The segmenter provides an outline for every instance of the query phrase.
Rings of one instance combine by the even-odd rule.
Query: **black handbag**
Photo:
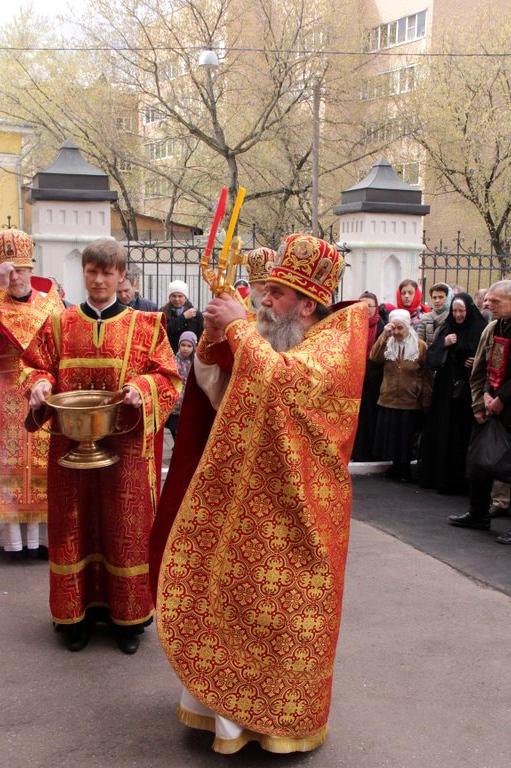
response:
[[[511,436],[498,417],[490,417],[481,424],[476,424],[473,429],[467,452],[467,458],[466,463],[468,476],[482,472],[487,473],[497,479],[507,483],[511,482]]]

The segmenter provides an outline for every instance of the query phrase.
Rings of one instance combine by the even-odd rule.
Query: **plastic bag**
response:
[[[467,452],[467,458],[466,463],[468,476],[482,472],[490,474],[497,479],[507,483],[511,482],[511,435],[497,417],[490,417],[485,422],[474,426]]]

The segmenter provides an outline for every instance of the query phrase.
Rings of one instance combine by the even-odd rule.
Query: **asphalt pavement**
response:
[[[498,534],[511,528],[511,516],[493,519],[490,531],[462,529],[447,524],[449,514],[462,514],[468,510],[468,498],[463,496],[442,495],[432,490],[425,490],[412,483],[404,484],[387,480],[380,476],[355,476],[354,481],[354,494],[353,515],[356,519],[364,521],[451,566],[467,576],[511,596],[511,545],[496,544],[495,539]]]
[[[494,533],[457,530],[446,525],[447,513],[465,510],[466,499],[445,497],[407,485],[393,484],[380,478],[355,478],[354,515],[347,572],[343,619],[336,669],[329,738],[317,752],[279,757],[261,751],[257,745],[250,745],[235,756],[223,757],[210,752],[211,735],[188,730],[174,719],[179,685],[160,648],[153,626],[145,632],[139,652],[132,657],[121,654],[107,631],[99,631],[81,653],[69,653],[51,627],[47,605],[47,563],[34,561],[16,565],[0,559],[0,613],[1,673],[0,752],[3,764],[12,768],[153,768],[207,767],[230,764],[239,768],[257,768],[270,765],[305,766],[312,768],[508,768],[510,764],[511,671],[509,663],[511,615],[511,548],[494,543]],[[499,530],[506,527],[506,521],[497,521]]]

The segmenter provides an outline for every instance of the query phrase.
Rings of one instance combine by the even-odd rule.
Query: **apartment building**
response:
[[[411,106],[422,78],[428,77],[428,55],[444,51],[444,33],[457,25],[461,13],[468,21],[487,6],[488,0],[347,0],[333,6],[318,0],[308,9],[310,25],[290,46],[324,52],[324,59],[329,69],[322,89],[320,153],[320,215],[323,228],[337,225],[332,211],[341,191],[364,176],[376,158],[385,155],[407,182],[424,189],[424,202],[432,208],[424,223],[429,242],[434,246],[441,240],[449,249],[460,230],[468,243],[477,238],[484,248],[488,236],[479,214],[462,197],[439,184],[426,155],[414,138],[415,117]],[[149,165],[143,184],[143,212],[164,219],[172,209],[180,221],[207,227],[209,214],[206,200],[215,201],[219,187],[228,181],[224,158],[168,119],[157,97],[147,92],[139,96],[139,130]],[[218,101],[221,130],[243,133],[243,120],[248,120],[250,99],[255,102],[259,96],[251,78],[258,67],[262,35],[261,21],[254,4],[239,25],[231,19],[215,44],[229,49],[233,46],[246,52],[227,55],[228,67],[236,58],[250,75],[250,81],[234,79],[225,83],[240,100]],[[158,61],[159,80],[171,104],[182,104],[184,111],[194,110],[199,128],[203,119],[206,132],[211,131],[210,117],[200,100],[197,81],[208,77],[197,69],[198,50],[179,52],[179,46]],[[285,164],[292,152],[281,153],[277,131],[264,144],[239,158],[240,181],[253,192],[268,186],[267,178],[279,183],[291,169]],[[303,100],[287,132],[300,148],[309,146],[312,133],[312,98]],[[275,213],[272,201],[261,197],[257,205],[244,207],[255,220],[271,220]],[[285,223],[291,226],[307,226],[291,211],[301,207],[306,222],[307,191],[296,204],[291,196]],[[302,180],[312,172],[310,158],[299,169]],[[335,56],[328,52],[362,50],[361,55]],[[302,86],[299,77],[289,91],[289,98]],[[507,0],[494,0],[503,9]],[[244,92],[252,86],[252,95]],[[340,170],[329,173],[338,164]]]
[[[461,14],[467,21],[488,6],[485,0],[368,0],[361,11],[365,28],[365,50],[372,55],[366,59],[363,77],[360,86],[358,114],[363,142],[377,154],[384,154],[408,183],[422,187],[424,191],[424,203],[431,205],[431,212],[425,221],[426,235],[431,246],[437,245],[441,239],[446,248],[452,247],[459,230],[468,245],[477,239],[483,249],[487,242],[488,235],[481,218],[472,205],[456,193],[445,189],[431,171],[425,151],[413,140],[414,114],[406,106],[412,101],[421,77],[428,77],[428,54],[444,52],[444,34],[460,22]],[[504,10],[505,0],[500,0],[496,3]]]

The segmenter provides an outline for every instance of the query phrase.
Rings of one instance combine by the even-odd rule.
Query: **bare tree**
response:
[[[344,78],[352,65],[346,58],[332,60],[329,51],[342,43],[336,31],[345,6],[333,8],[324,0],[186,0],[178,4],[169,0],[92,0],[81,23],[89,51],[21,52],[10,55],[11,76],[0,85],[0,113],[38,125],[51,147],[71,135],[89,158],[111,175],[120,195],[119,207],[127,237],[137,238],[136,212],[142,205],[169,223],[176,215],[207,226],[220,185],[228,185],[232,202],[241,182],[249,188],[241,224],[258,220],[262,238],[275,243],[290,226],[309,229],[311,221],[312,134],[311,129],[312,83],[320,82],[325,99],[335,100],[335,111],[322,105],[320,154],[321,212],[326,219],[339,193],[343,171],[369,151],[357,143],[342,106],[348,90],[334,89],[331,83]],[[206,47],[217,51],[221,64],[213,69],[197,67],[198,52]],[[129,114],[133,123],[127,128],[124,115]],[[76,41],[77,48],[84,48],[84,38]]]
[[[511,25],[503,19],[486,15],[477,21],[460,20],[456,25],[456,35],[446,35],[437,52],[448,54],[432,59],[423,73],[416,96],[409,105],[417,116],[415,139],[426,152],[429,167],[434,174],[441,190],[455,192],[472,205],[484,223],[492,246],[507,273],[511,270],[510,253],[511,204],[509,190],[511,183],[511,136],[509,129],[511,118],[511,60],[500,52],[507,50]]]

